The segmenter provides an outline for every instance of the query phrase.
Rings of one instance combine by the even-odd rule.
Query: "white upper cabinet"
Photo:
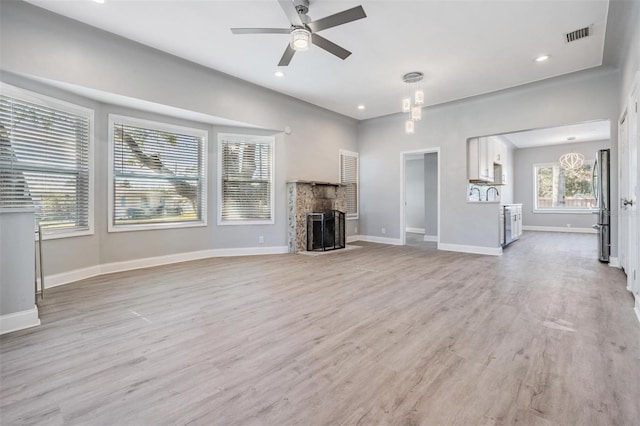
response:
[[[491,136],[487,137],[482,137],[472,138],[468,140],[467,158],[468,174],[468,180],[473,183],[485,183],[493,185],[501,185],[506,184],[506,176],[503,170],[506,170],[506,147],[503,141],[496,137]]]

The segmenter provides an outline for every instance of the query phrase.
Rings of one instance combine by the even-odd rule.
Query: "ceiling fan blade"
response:
[[[291,24],[295,26],[303,26],[304,24],[301,19],[292,1],[293,0],[278,0],[281,7]]]
[[[364,18],[367,16],[362,6],[358,6],[320,19],[319,19],[308,24],[312,31],[315,32],[347,23]]]
[[[312,36],[312,43],[321,48],[344,60],[351,55],[351,52],[326,39],[326,38],[320,36],[314,33]]]
[[[234,34],[289,34],[291,31],[291,29],[285,28],[286,29],[276,28],[231,28],[231,32]]]
[[[278,66],[288,66],[292,59],[296,51],[288,45],[287,46],[287,47],[279,63],[278,62]]]

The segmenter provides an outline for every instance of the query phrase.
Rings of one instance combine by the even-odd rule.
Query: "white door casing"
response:
[[[638,168],[640,151],[638,147],[640,143],[640,118],[638,110],[638,106],[640,91],[640,72],[637,72],[628,100],[627,108],[628,124],[627,130],[628,152],[627,158],[628,176],[627,180],[628,184],[626,198],[623,194],[620,207],[628,217],[628,232],[626,268],[628,290],[634,294],[636,313],[640,316],[640,284],[638,278],[638,269],[640,262],[640,234],[638,201],[640,197],[640,177],[638,173]]]
[[[618,151],[619,189],[618,187],[620,201],[619,205],[618,226],[618,254],[620,266],[627,272],[628,266],[629,222],[629,210],[623,207],[623,200],[629,198],[629,151],[628,128],[629,120],[627,107],[618,122]]]

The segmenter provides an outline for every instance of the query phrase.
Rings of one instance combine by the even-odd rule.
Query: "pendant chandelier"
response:
[[[403,98],[402,103],[402,113],[409,113],[409,117],[405,122],[405,133],[410,134],[415,133],[415,121],[421,120],[422,116],[422,106],[424,103],[424,93],[418,83],[423,79],[423,73],[419,72],[411,72],[403,75],[403,81],[409,85],[411,85],[414,92],[412,96],[410,95]]]
[[[584,159],[585,161],[584,155],[574,152],[570,152],[564,154],[560,156],[559,161],[561,168],[571,170],[575,169],[580,168],[584,165]],[[576,139],[575,137],[570,137],[566,140],[572,141]]]

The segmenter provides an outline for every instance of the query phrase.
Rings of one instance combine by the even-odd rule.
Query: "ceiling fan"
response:
[[[361,5],[314,21],[307,15],[309,8],[309,0],[277,0],[291,24],[291,28],[231,28],[232,34],[290,34],[290,42],[280,60],[277,66],[288,66],[297,50],[302,51],[309,49],[309,42],[344,60],[352,53],[316,33],[319,31],[365,18],[366,15]]]

